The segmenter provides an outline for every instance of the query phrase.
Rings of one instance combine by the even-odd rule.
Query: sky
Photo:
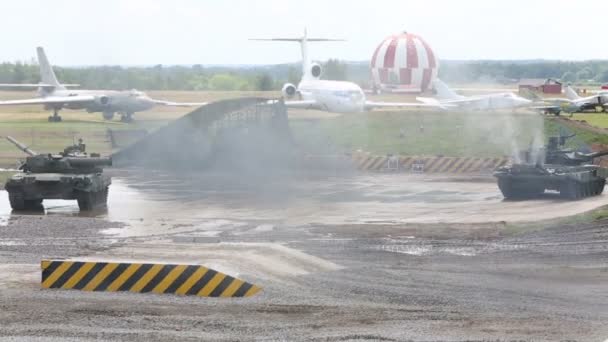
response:
[[[299,47],[294,43],[259,42],[247,41],[250,37],[301,36],[306,26],[310,36],[347,39],[347,42],[317,43],[310,47],[312,57],[317,60],[332,58],[355,61],[369,60],[375,48],[385,37],[405,30],[422,36],[441,59],[558,59],[569,60],[608,59],[607,21],[608,3],[604,0],[501,0],[417,0],[372,0],[368,1],[318,0],[109,0],[3,0],[0,12],[0,30],[2,38],[0,61],[30,61],[35,57],[35,46],[44,46],[52,64],[65,66],[102,65],[249,64],[274,64],[299,61],[300,57]]]

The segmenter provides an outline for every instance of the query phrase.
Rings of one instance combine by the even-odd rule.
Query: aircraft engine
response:
[[[290,83],[286,83],[283,87],[282,89],[282,93],[285,98],[293,98],[296,94],[297,90],[296,86]]]
[[[310,68],[310,72],[311,74],[315,79],[319,79],[321,75],[322,71],[322,69],[320,65],[316,63],[313,63]]]
[[[96,97],[95,102],[100,105],[105,106],[109,104],[110,102],[110,98],[107,96],[104,95]]]

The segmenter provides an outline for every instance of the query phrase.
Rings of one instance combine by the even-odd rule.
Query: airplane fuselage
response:
[[[575,104],[579,106],[581,111],[593,110],[596,111],[601,112],[606,104],[608,103],[608,93],[600,92],[595,96],[580,98],[572,100]]]
[[[529,106],[532,101],[523,98],[511,93],[500,93],[498,94],[477,96],[466,98],[468,101],[459,102],[455,102],[456,107],[461,109],[476,110],[495,110],[514,109]],[[450,100],[446,101],[441,101],[441,103],[450,104]]]
[[[351,82],[322,80],[302,80],[297,87],[302,100],[313,100],[318,103],[322,110],[338,113],[347,113],[364,112],[366,99],[363,90],[357,85]]]
[[[46,105],[50,109],[60,109],[64,108],[78,110],[85,110],[91,113],[95,112],[114,113],[131,113],[143,111],[153,108],[155,104],[145,93],[133,90],[127,91],[103,90],[82,90],[58,89],[51,92],[40,91],[39,94],[44,98],[49,98],[55,96],[65,97],[76,96],[92,96],[96,99],[90,102],[80,103],[71,103]]]

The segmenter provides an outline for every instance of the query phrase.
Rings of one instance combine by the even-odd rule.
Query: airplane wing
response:
[[[460,104],[464,104],[473,103],[480,100],[479,98],[472,97],[459,99],[445,100],[440,101],[434,98],[416,97],[416,100],[429,104],[434,104],[432,103],[438,104],[449,107],[454,107]]]
[[[535,110],[561,110],[562,108],[562,106],[558,105],[534,105],[527,107],[527,108]]]
[[[157,100],[153,99],[152,101],[156,104],[159,105],[177,107],[192,107],[203,106],[207,104],[209,102],[176,102],[161,100]]]
[[[445,109],[451,105],[445,105],[436,101],[432,101],[424,102],[425,101],[417,102],[385,102],[365,101],[365,108],[369,110],[369,109],[380,108],[403,108],[408,107],[421,108],[425,107],[429,108],[440,108]]]
[[[319,103],[317,101],[313,100],[289,100],[284,102],[286,107],[290,108],[309,109],[317,109],[321,110],[323,109]]]
[[[95,101],[95,96],[85,95],[80,95],[76,96],[53,96],[37,98],[30,99],[10,100],[4,101],[0,101],[0,105],[30,105],[39,104],[43,105],[50,104],[58,104],[79,103],[83,103]]]
[[[55,86],[50,84],[40,83],[35,83],[27,84],[23,83],[21,84],[0,84],[1,89],[2,88],[40,88],[38,87],[47,88],[54,88]],[[81,85],[79,84],[61,84],[62,86],[69,87],[78,87]]]

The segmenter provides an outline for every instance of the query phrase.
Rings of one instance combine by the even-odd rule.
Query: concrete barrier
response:
[[[445,173],[447,174],[460,173],[477,173],[490,172],[497,168],[506,164],[509,162],[509,158],[503,157],[490,158],[468,157],[446,157],[442,156],[428,157],[415,156],[375,155],[364,152],[357,152],[353,154],[353,161],[359,170],[380,172],[384,171],[403,172]]]
[[[70,289],[86,291],[95,291],[110,292],[125,291],[139,293],[147,293],[189,295],[204,297],[247,297],[252,296],[261,291],[260,287],[211,269],[198,265],[155,264],[149,263],[127,263],[55,260],[43,260],[41,264],[42,274],[41,287],[47,289]]]

